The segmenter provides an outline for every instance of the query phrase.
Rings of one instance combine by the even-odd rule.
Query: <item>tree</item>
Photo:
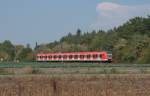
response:
[[[10,58],[8,53],[3,51],[0,51],[0,61],[8,61],[9,59]]]
[[[15,55],[15,48],[13,44],[8,40],[5,40],[2,44],[0,50],[7,53],[9,56],[10,57],[6,59],[9,61],[12,61],[14,59]]]
[[[34,55],[32,49],[27,47],[25,48],[23,48],[18,57],[19,60],[22,61],[32,61],[34,59]]]
[[[18,61],[19,55],[22,51],[24,48],[24,46],[22,45],[15,45],[15,55],[14,60],[16,63],[17,59]]]
[[[82,35],[82,31],[79,29],[77,29],[76,36],[79,37]]]

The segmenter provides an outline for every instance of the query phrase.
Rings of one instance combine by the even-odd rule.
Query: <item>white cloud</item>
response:
[[[131,18],[135,17],[136,16],[145,16],[150,15],[150,4],[144,5],[133,5],[135,6],[122,5],[114,3],[106,2],[102,2],[104,3],[99,3],[96,8],[96,10],[98,14],[97,19],[90,27],[93,29],[101,29],[105,30],[110,29],[116,26],[118,26],[124,23]]]

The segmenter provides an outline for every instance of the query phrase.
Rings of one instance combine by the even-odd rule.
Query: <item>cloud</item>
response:
[[[150,4],[144,5],[135,5],[131,6],[127,5],[121,5],[116,3],[104,2],[103,3],[99,3],[96,7],[96,10],[98,14],[97,17],[96,21],[92,24],[91,24],[90,28],[95,29],[101,29],[106,30],[110,29],[114,27],[116,27],[124,23],[131,18],[135,17],[136,16],[145,16],[150,15]]]

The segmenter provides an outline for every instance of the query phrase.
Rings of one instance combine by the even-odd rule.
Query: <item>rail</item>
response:
[[[60,64],[60,62],[56,63],[46,62],[22,62],[18,63],[10,62],[0,62],[0,68],[22,68],[28,66],[30,66],[34,68],[67,68],[72,67],[70,68],[75,67],[136,67],[134,68],[139,67],[139,68],[142,67],[140,68],[145,67],[150,67],[150,64],[118,64],[102,63],[65,63],[61,62]]]

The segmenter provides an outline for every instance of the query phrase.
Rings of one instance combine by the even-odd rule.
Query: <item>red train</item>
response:
[[[102,52],[74,52],[58,53],[38,53],[36,56],[36,61],[52,61],[57,62],[61,61],[61,62],[65,61],[63,62],[69,62],[67,61],[72,62],[111,62],[112,60],[112,54],[108,53],[104,51]]]

